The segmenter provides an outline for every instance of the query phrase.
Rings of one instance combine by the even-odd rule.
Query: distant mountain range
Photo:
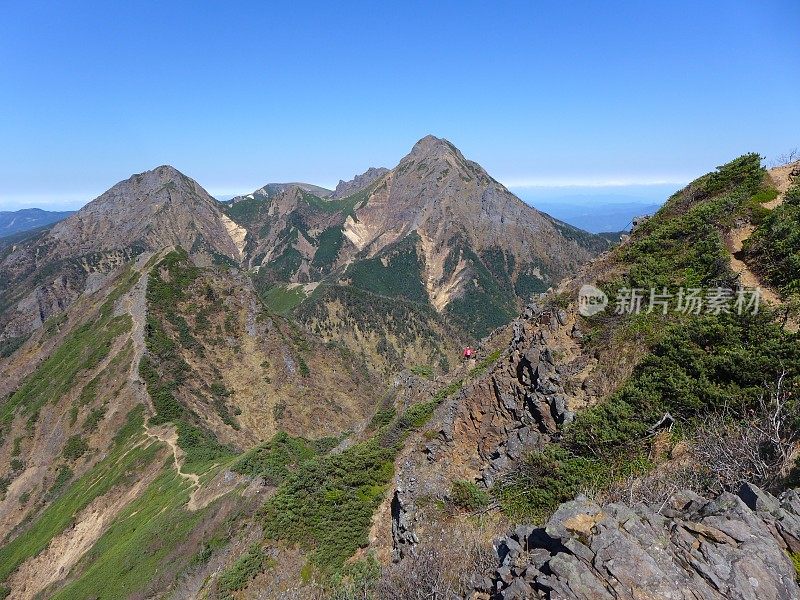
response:
[[[259,294],[273,312],[291,316],[326,342],[342,339],[351,350],[364,355],[378,368],[392,370],[412,359],[425,362],[444,362],[462,340],[479,338],[512,319],[533,294],[543,292],[609,246],[609,241],[562,222],[524,203],[446,140],[427,135],[392,169],[372,168],[331,190],[304,183],[270,183],[249,194],[218,203],[197,182],[166,165],[123,180],[66,220],[18,245],[15,256],[0,263],[0,275],[15,284],[0,290],[0,304],[17,306],[0,317],[7,336],[24,336],[74,301],[87,286],[120,263],[140,254],[181,247],[199,264],[227,264],[249,271]]]
[[[30,208],[14,211],[0,211],[0,237],[6,236],[34,229],[55,223],[69,217],[75,211],[66,211],[60,212],[48,211],[37,208]]]

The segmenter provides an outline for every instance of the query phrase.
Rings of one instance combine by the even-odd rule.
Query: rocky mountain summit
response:
[[[236,264],[241,260],[246,232],[225,215],[220,204],[195,181],[170,166],[163,166],[133,176],[117,184],[74,214],[48,229],[2,249],[0,256],[0,341],[11,338],[24,338],[55,314],[62,312],[82,293],[96,291],[106,278],[127,261],[145,252],[155,252],[179,246],[188,249],[202,262],[225,260]]]
[[[259,270],[265,294],[284,297],[277,290],[291,288],[306,326],[330,331],[330,340],[339,333],[337,323],[351,319],[364,296],[390,298],[412,303],[414,312],[425,311],[448,320],[469,337],[480,337],[514,317],[533,293],[542,292],[609,245],[605,240],[566,225],[526,205],[447,140],[427,135],[391,170],[373,168],[349,182],[341,182],[332,196],[319,196],[307,187],[291,186],[276,192],[260,190],[233,202],[226,214],[248,231],[245,253],[246,265]],[[387,335],[382,323],[364,336]]]
[[[724,599],[761,600],[794,600],[800,596],[796,570],[788,554],[800,552],[800,496],[796,490],[788,491],[777,498],[753,485],[744,485],[737,495],[727,493],[710,500],[691,492],[676,493],[661,506],[609,504],[601,506],[586,499],[578,499],[561,506],[542,529],[521,525],[510,535],[496,543],[497,555],[502,565],[482,584],[476,598],[498,598],[520,600],[532,598],[589,599],[647,598],[720,600]]]
[[[222,255],[236,261],[240,260],[244,233],[224,215],[217,201],[196,182],[173,167],[165,165],[133,176],[117,184],[68,219],[54,226],[46,241],[74,255],[124,248],[140,248],[148,250],[160,250],[167,247],[180,246],[195,251],[204,250]]]
[[[389,172],[389,169],[382,167],[377,168],[371,167],[364,173],[357,175],[352,179],[348,181],[340,180],[330,198],[333,199],[339,199],[348,197],[368,187],[380,178]]]

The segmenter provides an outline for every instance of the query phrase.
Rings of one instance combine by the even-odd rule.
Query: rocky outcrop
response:
[[[402,558],[423,538],[429,523],[424,506],[433,498],[447,498],[454,480],[470,480],[489,487],[531,451],[542,448],[574,415],[572,402],[584,395],[582,384],[590,359],[581,352],[578,343],[579,333],[570,314],[559,308],[543,307],[531,302],[521,318],[496,333],[492,340],[509,335],[507,347],[493,350],[498,359],[494,364],[484,366],[467,364],[467,382],[461,391],[447,400],[439,407],[428,431],[399,464],[392,504],[392,529],[394,558]],[[492,354],[492,347],[481,346],[480,357]]]
[[[714,499],[707,499],[690,492],[675,493],[663,506],[609,504],[602,506],[583,498],[563,504],[543,528],[521,526],[496,544],[499,568],[479,584],[476,597],[512,599],[535,598],[584,599],[611,599],[622,598],[795,600],[800,597],[796,571],[789,553],[800,552],[800,494],[794,489],[777,498],[752,485],[745,485],[736,496],[727,492]]]
[[[506,350],[485,375],[467,385],[461,394],[444,413],[440,435],[425,445],[428,460],[454,464],[465,463],[464,474],[491,486],[499,475],[521,459],[524,453],[542,446],[564,425],[574,418],[572,407],[568,402],[579,396],[581,377],[589,359],[581,353],[577,341],[579,334],[570,316],[563,309],[545,308],[531,302],[526,309],[523,318],[515,320],[507,329],[511,338]]]
[[[376,168],[371,166],[368,170],[361,174],[355,176],[352,180],[348,181],[340,180],[331,196],[334,200],[350,196],[368,187],[389,172],[389,169],[382,167]]]

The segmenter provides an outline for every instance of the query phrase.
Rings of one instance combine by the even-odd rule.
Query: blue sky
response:
[[[169,162],[218,195],[249,191],[269,181],[303,180],[328,186],[374,165],[392,166],[427,132],[448,138],[510,187],[581,185],[581,193],[610,184],[681,183],[745,151],[758,151],[770,159],[800,145],[797,104],[800,93],[800,6],[796,0],[753,2],[403,2],[398,4],[333,2],[0,2],[0,208],[78,206],[130,174]]]

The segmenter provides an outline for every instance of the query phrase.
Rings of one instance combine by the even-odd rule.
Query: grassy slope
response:
[[[126,315],[116,317],[112,316],[113,303],[107,303],[105,308],[98,317],[89,321],[78,328],[66,338],[59,348],[50,356],[0,408],[0,424],[7,426],[13,419],[18,408],[22,407],[24,413],[35,420],[40,408],[47,403],[56,401],[72,387],[76,378],[81,372],[95,368],[108,354],[115,338],[129,331],[131,327],[130,317]]]
[[[307,297],[302,287],[298,287],[290,288],[285,285],[277,285],[267,289],[267,290],[261,294],[262,300],[267,308],[274,313],[284,316],[288,314]]]
[[[53,595],[54,599],[90,598],[114,600],[129,596],[137,590],[144,588],[157,572],[163,568],[162,562],[176,544],[181,543],[202,517],[203,511],[190,513],[185,508],[189,495],[189,485],[172,467],[170,461],[161,474],[139,497],[123,510],[109,530],[99,539],[77,567],[81,570],[80,577]]]
[[[135,473],[153,460],[161,446],[154,444],[134,445],[142,430],[142,407],[138,407],[130,413],[127,425],[121,430],[109,455],[82,477],[72,484],[52,502],[27,530],[0,549],[0,580],[4,580],[26,559],[36,555],[47,547],[51,539],[69,527],[75,515],[88,505],[92,500],[102,495],[116,485],[131,485],[135,477]]]

